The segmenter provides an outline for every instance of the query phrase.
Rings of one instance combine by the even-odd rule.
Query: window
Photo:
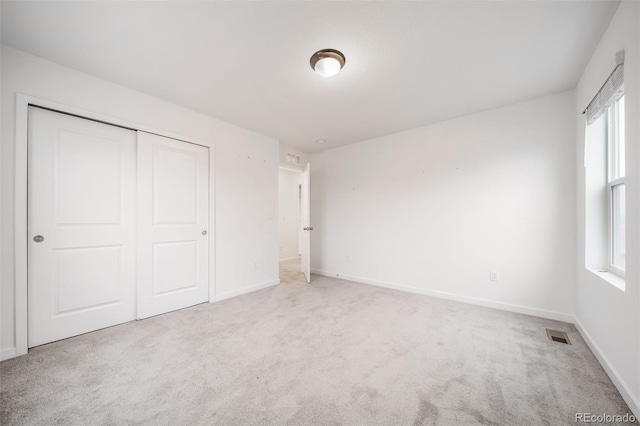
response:
[[[586,107],[583,113],[586,117],[584,162],[585,170],[585,267],[620,290],[625,291],[626,247],[625,201],[625,108],[624,85],[624,50],[615,53],[615,67]]]
[[[609,106],[607,112],[607,145],[608,161],[607,170],[608,180],[607,184],[609,220],[608,228],[609,238],[609,270],[620,275],[624,276],[626,251],[625,246],[625,108],[624,95],[622,95]]]

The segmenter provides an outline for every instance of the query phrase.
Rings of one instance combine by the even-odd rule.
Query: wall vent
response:
[[[561,331],[546,329],[546,332],[550,340],[561,343],[570,345],[571,343],[566,333]]]
[[[299,165],[300,163],[300,156],[291,153],[287,153],[286,155],[286,159],[288,163]]]

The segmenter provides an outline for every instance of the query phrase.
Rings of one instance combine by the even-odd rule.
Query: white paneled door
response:
[[[302,231],[301,246],[300,250],[301,254],[301,269],[308,283],[310,283],[311,274],[310,261],[310,253],[311,249],[310,245],[311,233],[314,229],[311,225],[310,210],[310,164],[307,164],[303,173],[303,176],[301,188],[301,215]]]
[[[30,106],[28,132],[28,281],[28,342],[31,347],[132,320],[136,312],[135,298],[136,196],[136,131],[129,130]]]
[[[28,346],[32,347],[140,318],[144,318],[209,301],[209,148],[197,145],[30,106],[28,132]]]
[[[138,239],[138,318],[144,318],[208,301],[209,249],[209,148],[143,132],[138,132]]]

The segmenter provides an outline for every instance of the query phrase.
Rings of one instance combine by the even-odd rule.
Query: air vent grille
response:
[[[286,155],[286,159],[288,163],[299,165],[300,163],[300,156],[291,153],[287,153]]]
[[[570,345],[571,343],[566,333],[561,331],[556,330],[546,329],[547,336],[548,336],[550,340],[561,343]]]

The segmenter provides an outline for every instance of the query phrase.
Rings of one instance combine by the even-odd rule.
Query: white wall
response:
[[[579,165],[577,169],[577,253],[576,322],[630,406],[640,416],[640,144],[640,2],[626,1],[621,3],[607,30],[600,41],[582,76],[576,89],[576,107],[573,115],[577,118],[576,158]],[[625,69],[626,141],[626,244],[627,254],[625,291],[620,290],[585,268],[585,171],[583,167],[585,132],[585,118],[580,114],[615,67],[615,53],[623,48],[626,54]]]
[[[279,174],[279,216],[280,260],[297,258],[299,253],[299,240],[298,236],[299,224],[299,210],[300,206],[299,195],[299,186],[301,182],[302,173],[280,169]]]
[[[312,200],[312,220],[315,227],[312,250],[312,266],[315,272],[459,299],[571,321],[573,312],[575,261],[575,150],[574,92],[570,91],[336,149],[313,155]],[[490,269],[500,273],[500,282],[489,282]]]
[[[15,104],[16,93],[22,93],[66,105],[125,120],[213,144],[215,151],[215,256],[216,297],[232,295],[258,285],[278,282],[278,233],[277,218],[279,145],[275,140],[192,111],[2,45],[1,73],[2,140],[1,235],[1,310],[0,348],[3,357],[10,356],[15,345],[13,241],[14,229],[14,200]]]

